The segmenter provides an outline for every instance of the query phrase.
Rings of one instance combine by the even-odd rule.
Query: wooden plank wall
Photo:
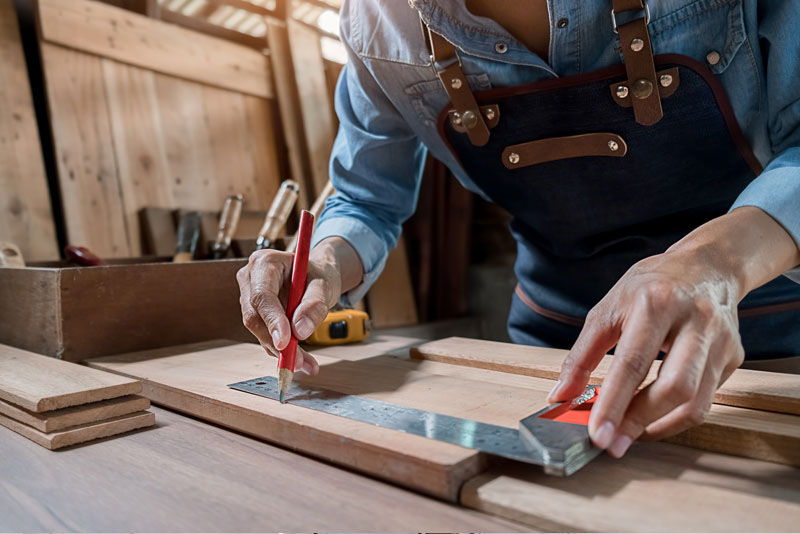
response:
[[[11,0],[0,0],[0,241],[8,241],[16,244],[27,261],[56,259],[58,255],[54,224],[29,82],[15,10]]]
[[[281,180],[282,138],[278,130],[269,59],[262,52],[89,0],[38,0],[43,66],[69,243],[87,246],[103,257],[139,256],[142,248],[137,212],[144,206],[206,210],[219,210],[226,194],[243,193],[247,209],[267,209]]]

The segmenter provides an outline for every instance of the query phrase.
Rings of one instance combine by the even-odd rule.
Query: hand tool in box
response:
[[[588,432],[588,415],[599,387],[589,386],[581,396],[570,402],[554,404],[521,420],[519,429],[499,426],[398,405],[360,396],[346,394],[296,383],[289,388],[285,398],[275,377],[268,376],[231,384],[228,387],[310,409],[477,450],[493,455],[543,467],[547,474],[568,477],[603,452],[592,445]]]
[[[87,248],[80,246],[67,246],[65,249],[65,253],[67,260],[74,264],[87,267],[108,265],[107,263]]]
[[[220,259],[224,257],[230,247],[232,238],[236,231],[242,211],[243,201],[242,195],[231,195],[226,198],[220,217],[218,231],[216,238],[212,246],[212,254],[214,259]]]
[[[368,314],[362,310],[333,308],[323,321],[305,341],[310,344],[317,345],[335,345],[358,342],[362,341],[368,337],[371,325]]]
[[[282,184],[271,205],[263,225],[259,232],[256,244],[257,250],[273,248],[281,230],[284,226],[296,202],[299,191],[299,185],[294,180],[285,180]]]
[[[0,267],[25,267],[25,263],[21,252],[15,244],[8,242],[0,242]]]
[[[196,251],[200,233],[201,225],[201,216],[199,212],[194,211],[190,211],[183,214],[180,221],[177,234],[176,252],[172,260],[177,263],[190,262],[193,260]]]
[[[290,322],[300,302],[305,291],[311,236],[313,231],[314,217],[310,212],[304,210],[301,214],[300,223],[298,231],[298,246],[294,256],[291,277],[291,283],[287,303],[286,312]],[[297,346],[298,340],[292,333],[288,346],[280,352],[278,361],[279,383],[279,400],[283,404],[285,395],[291,384],[295,367]]]
[[[309,210],[316,219],[319,217],[324,208],[326,200],[335,192],[332,182],[328,181],[325,187],[316,199]],[[297,235],[294,235],[285,250],[288,252],[294,252],[297,242]]]

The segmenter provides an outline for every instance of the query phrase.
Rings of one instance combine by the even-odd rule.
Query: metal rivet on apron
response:
[[[559,20],[557,24],[558,28],[563,28],[567,26],[568,24],[568,20],[567,18],[563,18]]]
[[[496,52],[502,54],[506,53],[508,50],[508,46],[506,43],[502,42],[498,42],[497,44],[496,42],[495,48]]]
[[[609,140],[608,142],[608,146],[611,151],[617,151],[619,148],[619,146],[617,142],[613,140]]]
[[[451,81],[451,86],[453,89],[457,89],[461,88],[462,84],[461,79],[457,78],[453,78]]]
[[[475,127],[478,122],[478,118],[476,114],[472,111],[469,110],[464,112],[461,118],[463,124],[467,129],[471,129]]]
[[[644,45],[644,43],[642,39],[636,38],[631,41],[631,42],[630,46],[633,51],[637,52],[643,49]]]
[[[629,92],[628,87],[624,85],[621,85],[616,88],[616,95],[620,98],[625,98],[627,97]]]
[[[653,84],[648,80],[643,79],[639,79],[634,82],[631,90],[634,97],[638,99],[644,99],[648,98],[651,94],[653,90]]]
[[[721,58],[720,54],[716,51],[712,51],[707,54],[706,58],[709,64],[714,65],[718,64]]]
[[[511,164],[516,164],[519,162],[520,158],[519,154],[513,152],[509,154],[508,159]]]
[[[486,117],[489,121],[492,121],[495,117],[495,113],[494,109],[490,109],[487,109],[485,113]]]
[[[667,74],[664,74],[659,77],[660,85],[664,87],[668,87],[672,84],[673,78],[671,75]]]
[[[456,113],[455,112],[452,122],[456,125],[461,125],[462,123],[462,119],[460,114]]]

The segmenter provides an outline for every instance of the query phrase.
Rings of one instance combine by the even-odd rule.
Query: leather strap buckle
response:
[[[651,18],[649,7],[648,3],[644,0],[642,0],[643,6],[643,10],[645,14],[645,24],[649,25]],[[614,8],[612,7],[611,13],[612,25],[614,33],[618,35],[618,27],[616,19],[616,13]]]

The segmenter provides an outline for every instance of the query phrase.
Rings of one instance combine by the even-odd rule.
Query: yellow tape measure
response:
[[[353,309],[331,310],[323,322],[305,342],[316,345],[336,345],[363,341],[369,334],[370,323],[368,313]]]

